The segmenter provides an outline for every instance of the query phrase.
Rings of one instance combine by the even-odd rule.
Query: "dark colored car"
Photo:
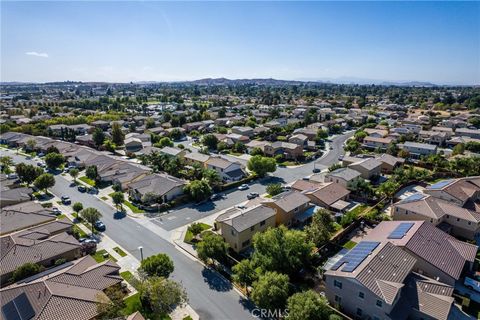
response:
[[[210,198],[211,201],[214,201],[219,200],[224,198],[224,195],[222,194],[213,194]]]
[[[82,192],[86,192],[87,190],[87,188],[85,186],[81,185],[79,185],[77,189],[78,189],[78,191]]]
[[[62,196],[61,199],[62,203],[66,205],[71,204],[71,201],[69,197],[67,196]]]
[[[105,231],[106,229],[106,227],[104,223],[98,220],[94,224],[94,228],[99,231]]]
[[[318,173],[322,171],[318,168],[315,168],[311,171],[314,173]]]
[[[247,197],[249,200],[253,199],[259,196],[259,194],[255,192],[252,192],[248,194]]]

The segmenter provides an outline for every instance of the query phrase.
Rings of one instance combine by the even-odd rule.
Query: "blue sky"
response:
[[[189,80],[208,77],[251,78],[270,77],[280,79],[364,78],[386,80],[414,80],[453,84],[480,84],[480,2],[147,2],[9,2],[1,1],[1,81],[33,81],[37,82],[70,80],[93,81],[156,81]]]

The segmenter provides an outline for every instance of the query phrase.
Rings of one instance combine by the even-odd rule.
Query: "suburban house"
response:
[[[218,216],[215,221],[215,227],[224,239],[234,251],[239,252],[247,248],[251,245],[251,241],[254,234],[265,230],[270,227],[275,227],[276,212],[274,208],[262,205],[258,205],[243,210],[238,208],[233,208]]]
[[[172,157],[175,157],[182,158],[185,156],[186,152],[186,150],[167,146],[160,149],[159,153]]]
[[[392,215],[394,220],[404,220],[427,221],[456,236],[473,240],[479,232],[480,224],[480,212],[475,211],[460,207],[453,202],[448,201],[426,194],[416,193],[394,204],[392,208]]]
[[[15,319],[46,320],[72,319],[79,320],[90,320],[95,318],[98,314],[97,306],[99,301],[110,302],[104,291],[108,288],[119,284],[123,281],[119,274],[120,267],[115,263],[109,260],[101,263],[96,263],[92,256],[87,256],[51,269],[4,288],[0,289],[0,300],[2,315],[5,320]]]
[[[125,151],[131,153],[137,152],[143,148],[143,144],[141,140],[138,138],[132,137],[124,140]]]
[[[264,150],[265,155],[269,156],[274,157],[278,155],[281,155],[287,159],[296,159],[300,158],[303,154],[303,147],[297,144],[286,142],[277,141],[273,143],[265,145]]]
[[[371,136],[366,136],[363,141],[363,145],[368,148],[375,149],[379,148],[380,149],[385,150],[393,141],[394,143],[394,139],[390,137],[384,137],[386,138]]]
[[[308,142],[308,138],[306,135],[300,134],[294,134],[296,135],[292,135],[289,139],[288,142],[299,145],[299,146],[306,147]]]
[[[381,156],[376,158],[377,160],[381,162],[381,172],[386,173],[391,173],[398,167],[404,163],[406,161],[402,158],[397,157],[387,154],[382,154]]]
[[[147,175],[132,183],[128,184],[128,190],[129,196],[137,202],[144,202],[144,196],[147,194],[155,195],[160,202],[166,203],[183,194],[183,189],[185,185],[184,181],[164,173],[163,174],[157,173],[153,174]]]
[[[404,150],[407,151],[411,155],[415,157],[434,155],[437,151],[437,147],[438,146],[429,144],[413,142],[411,141],[407,141],[400,147]]]
[[[471,129],[463,128],[459,128],[455,130],[455,136],[468,137],[476,139],[480,139],[480,130],[478,129]]]
[[[413,269],[416,272],[451,286],[455,286],[456,281],[460,280],[467,272],[472,271],[475,258],[478,247],[474,245],[458,240],[428,222],[420,221],[383,221],[362,239],[366,241],[371,241],[390,242],[408,253],[416,259]]]
[[[269,145],[269,142],[261,140],[253,140],[244,145],[247,147],[247,152],[250,153],[251,153],[254,148],[258,148],[264,152],[264,149],[266,145]]]
[[[246,127],[234,126],[231,128],[231,132],[242,136],[246,136],[250,138],[254,135],[254,131],[253,128],[249,127]]]
[[[196,164],[194,163],[201,165],[202,167],[206,167],[206,163],[209,159],[210,157],[211,156],[196,152],[192,152],[184,155],[184,159],[186,164],[191,165]]]
[[[370,179],[379,176],[381,172],[381,164],[382,164],[379,160],[372,158],[367,158],[360,161],[352,163],[353,164],[348,165],[348,168],[350,168],[360,173],[362,178],[366,179]]]
[[[421,140],[427,143],[432,144],[439,145],[443,145],[446,141],[448,137],[446,133],[445,132],[437,131],[429,131],[423,130],[418,133],[420,140]]]
[[[437,126],[435,126],[431,128],[431,131],[437,132],[441,132],[445,133],[448,139],[452,137],[453,135],[453,130],[452,128]]]
[[[311,206],[310,202],[310,198],[303,194],[296,191],[293,190],[284,192],[262,202],[263,205],[273,208],[276,212],[276,225],[282,224],[288,226],[290,226],[296,223],[300,215]]]
[[[244,171],[241,164],[237,162],[232,162],[223,158],[217,157],[211,157],[206,161],[206,165],[208,169],[213,169],[219,174],[223,181],[230,182],[241,180],[245,175]]]
[[[466,178],[443,180],[429,186],[422,192],[429,194],[437,198],[451,202],[461,207],[465,207],[480,212],[480,205],[478,202],[480,199],[480,177],[466,177]]]
[[[48,222],[55,220],[57,218],[52,210],[43,207],[38,203],[30,201],[2,208],[1,212],[0,227],[0,234],[4,235]]]
[[[389,133],[388,130],[384,129],[372,128],[366,128],[362,130],[368,134],[368,136],[378,138],[383,138],[387,137]]]
[[[2,253],[0,260],[0,282],[5,283],[9,281],[14,271],[19,267],[28,262],[35,263],[48,267],[53,266],[57,260],[64,259],[68,261],[76,259],[82,256],[82,246],[74,237],[66,232],[70,230],[73,225],[68,219],[62,219],[64,220],[51,222],[46,224],[5,236],[0,238]],[[59,233],[58,230],[65,230]]]
[[[313,204],[327,209],[333,211],[344,211],[351,204],[347,201],[350,193],[350,191],[341,185],[333,182],[325,183],[318,183],[302,180],[298,180],[292,185],[292,189],[301,192],[308,197]]]
[[[362,241],[350,250],[345,249],[327,263],[324,275],[326,286],[326,295],[329,302],[351,317],[359,319],[372,319],[376,320],[385,319],[434,319],[447,320],[453,304],[453,287],[429,278],[423,275],[413,272],[417,261],[415,257],[399,247],[388,241]]]
[[[4,189],[0,190],[0,208],[13,205],[32,200],[33,189],[28,187],[20,187],[18,188],[8,189]]]
[[[332,182],[337,183],[341,185],[346,188],[350,182],[361,177],[361,173],[357,171],[350,168],[347,168],[343,167],[345,168],[340,168],[326,174],[325,178],[325,182]]]

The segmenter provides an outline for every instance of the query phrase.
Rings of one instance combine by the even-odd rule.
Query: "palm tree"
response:
[[[95,222],[99,220],[102,216],[102,215],[97,209],[90,207],[80,211],[80,216],[85,220],[91,224],[91,226],[92,236],[94,233],[94,226]]]

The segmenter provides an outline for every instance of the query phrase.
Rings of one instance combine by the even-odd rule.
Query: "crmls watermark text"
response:
[[[251,313],[254,317],[259,318],[283,318],[288,316],[288,309],[276,309],[270,310],[272,309],[264,309],[254,308]]]

